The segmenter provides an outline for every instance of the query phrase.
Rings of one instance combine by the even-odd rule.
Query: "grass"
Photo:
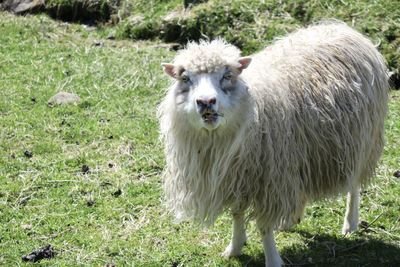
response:
[[[302,27],[327,18],[339,19],[344,21],[369,37],[378,44],[389,65],[390,69],[399,71],[400,55],[398,48],[400,44],[400,10],[396,1],[388,0],[365,1],[295,0],[278,1],[274,0],[255,1],[251,0],[231,0],[228,5],[226,0],[215,0],[201,1],[190,9],[184,10],[183,0],[47,0],[42,10],[55,18],[68,21],[77,21],[92,25],[98,23],[103,31],[103,37],[110,36],[119,39],[148,40],[161,40],[165,42],[176,42],[182,44],[186,44],[188,40],[197,40],[201,38],[211,38],[222,37],[242,49],[245,54],[250,54],[261,49],[275,38]]]
[[[380,43],[381,50],[388,62],[391,69],[397,69],[400,63],[400,54],[398,50],[400,43],[400,10],[396,1],[386,0],[369,1],[291,0],[280,1],[272,0],[261,1],[245,0],[231,0],[228,5],[226,0],[210,0],[205,3],[195,5],[192,9],[183,11],[183,1],[171,0],[124,0],[119,9],[119,14],[123,14],[119,23],[115,26],[116,36],[120,38],[143,39],[160,39],[164,41],[186,44],[187,40],[197,40],[201,38],[210,38],[223,37],[229,42],[234,44],[243,50],[246,55],[261,49],[275,38],[281,36],[298,28],[328,18],[333,18],[342,20],[373,39],[376,44]],[[175,13],[172,19],[165,20],[166,16]],[[142,17],[138,20],[133,18]]]
[[[231,219],[224,214],[212,229],[204,229],[190,223],[176,225],[163,207],[160,174],[164,164],[162,146],[159,142],[155,110],[169,82],[160,69],[160,62],[169,61],[174,54],[156,43],[102,40],[98,32],[83,26],[55,22],[44,16],[16,17],[0,12],[0,186],[0,266],[28,266],[20,257],[51,243],[58,254],[52,259],[40,261],[39,266],[196,266],[263,266],[263,255],[259,236],[253,223],[248,226],[249,240],[242,257],[229,260],[221,259],[220,254],[229,241]],[[277,233],[277,245],[285,261],[294,265],[333,266],[400,266],[400,180],[391,175],[400,168],[400,91],[391,91],[390,96],[390,107],[386,125],[387,144],[377,172],[376,182],[362,192],[361,217],[370,226],[348,237],[339,234],[344,211],[343,198],[318,202],[307,208],[304,220],[291,231]],[[60,90],[77,93],[82,99],[80,105],[49,107],[46,100]],[[83,164],[89,167],[89,173],[82,173]],[[32,158],[25,155],[26,149],[32,153]]]

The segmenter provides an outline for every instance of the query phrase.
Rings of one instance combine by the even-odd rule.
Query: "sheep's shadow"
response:
[[[319,234],[313,235],[305,231],[297,231],[305,240],[305,246],[301,247],[295,245],[281,249],[280,254],[285,263],[285,266],[339,266],[366,266],[395,267],[400,266],[400,241],[397,241],[399,245],[391,244],[375,238],[371,236],[366,237],[358,234],[353,238],[341,238],[324,234]],[[251,256],[244,254],[237,258],[241,265],[250,267],[257,266],[265,266],[263,253],[257,255]]]

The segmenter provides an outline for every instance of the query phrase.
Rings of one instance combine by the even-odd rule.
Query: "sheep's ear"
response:
[[[162,63],[161,66],[162,66],[165,73],[173,78],[176,78],[175,67],[173,64],[169,63]]]
[[[240,73],[241,73],[243,69],[246,69],[249,65],[251,63],[252,59],[251,57],[241,57],[243,58],[239,58],[238,62],[239,62],[241,66],[238,69]]]

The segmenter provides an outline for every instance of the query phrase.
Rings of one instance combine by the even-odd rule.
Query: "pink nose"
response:
[[[216,104],[216,98],[214,97],[210,98],[206,99],[208,98],[197,99],[196,101],[197,105],[201,107]]]

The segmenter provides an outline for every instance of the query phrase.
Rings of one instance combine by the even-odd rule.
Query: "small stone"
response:
[[[108,163],[108,167],[111,168],[115,167],[114,166],[114,164],[112,163]]]
[[[15,13],[16,14],[23,14],[27,12],[36,10],[36,11],[44,7],[46,1],[42,0],[10,0],[8,1],[4,1],[4,3],[0,7],[6,10],[8,10]]]
[[[393,175],[394,177],[399,178],[400,178],[400,170],[398,170],[394,172]]]
[[[48,104],[48,105],[52,106],[56,105],[71,104],[78,104],[76,103],[80,102],[80,97],[77,95],[72,93],[64,92],[60,92],[58,93],[49,99]]]

